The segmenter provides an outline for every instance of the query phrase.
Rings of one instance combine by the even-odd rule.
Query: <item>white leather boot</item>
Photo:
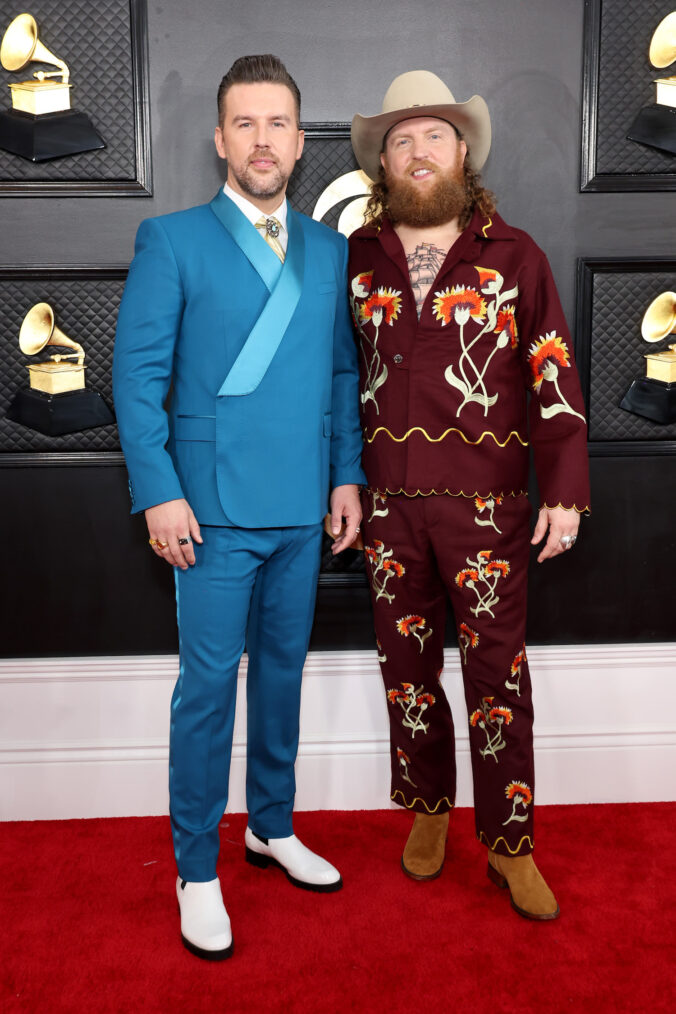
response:
[[[295,835],[283,838],[265,839],[257,835],[247,826],[245,834],[246,859],[250,864],[262,868],[272,865],[280,867],[286,874],[287,878],[296,886],[313,891],[327,893],[339,890],[342,886],[342,879],[339,871],[328,862],[305,847]]]
[[[233,944],[230,921],[223,902],[220,885],[218,878],[208,882],[187,882],[178,877],[176,884],[177,895],[181,918],[181,935],[184,946],[192,953],[204,959],[214,961],[223,960],[232,954]]]

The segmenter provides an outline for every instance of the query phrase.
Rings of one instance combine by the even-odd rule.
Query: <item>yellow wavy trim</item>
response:
[[[562,508],[565,510],[574,510],[580,514],[591,514],[591,509],[589,505],[583,508],[579,508],[575,504],[571,507],[564,507],[560,501],[555,508],[553,508],[546,503],[541,504],[540,509],[544,508],[551,509]]]
[[[487,224],[483,227],[482,232],[482,233],[485,239],[486,237],[486,230],[490,228],[491,227],[493,223],[491,218],[489,218],[489,220]]]
[[[526,835],[521,838],[515,850],[512,850],[509,845],[504,836],[499,836],[491,846],[490,841],[483,831],[478,834],[478,839],[486,844],[493,851],[495,850],[495,846],[501,841],[503,842],[511,855],[514,855],[518,853],[524,841],[529,843],[531,850],[534,848],[533,840],[530,836]]]
[[[427,492],[417,490],[412,493],[408,493],[402,488],[396,491],[388,489],[381,490],[368,487],[368,492],[378,495],[385,494],[392,496],[403,495],[409,498],[413,498],[420,495],[426,497],[434,495],[448,495],[454,497],[461,497],[469,499],[474,499],[478,497],[482,499],[495,499],[497,495],[503,497],[510,496],[514,498],[521,496],[528,496],[528,492],[524,490],[518,492],[514,492],[495,494],[494,493],[482,494],[477,492],[473,493],[467,493],[463,491],[453,493],[448,489],[440,491],[434,490]]]
[[[455,433],[459,435],[466,444],[475,446],[481,443],[485,437],[490,436],[498,446],[505,447],[513,436],[525,447],[529,446],[528,441],[524,441],[516,431],[511,431],[507,438],[504,442],[500,442],[495,434],[490,431],[484,431],[478,440],[472,441],[468,439],[460,430],[454,427],[448,428],[440,437],[434,438],[429,435],[424,428],[416,426],[409,429],[403,437],[399,438],[395,437],[388,428],[382,426],[377,428],[370,437],[366,436],[366,442],[370,444],[380,432],[386,433],[394,442],[401,443],[405,441],[411,434],[417,431],[423,434],[428,441],[433,443],[440,442],[450,433]]]
[[[430,809],[425,801],[419,797],[415,797],[411,803],[406,802],[406,798],[401,790],[396,790],[390,797],[396,803],[395,796],[400,795],[403,801],[403,805],[407,808],[412,808],[416,802],[422,803],[430,814],[435,813],[442,802],[446,801],[451,809],[455,806],[446,796],[439,800],[434,809]]]

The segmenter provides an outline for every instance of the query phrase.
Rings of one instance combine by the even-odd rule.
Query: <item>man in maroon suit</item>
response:
[[[541,544],[539,562],[569,550],[575,543],[580,515],[589,505],[586,429],[581,394],[566,324],[546,257],[528,235],[505,224],[478,176],[490,148],[490,121],[485,101],[477,95],[461,104],[434,74],[417,70],[394,79],[378,116],[353,118],[352,142],[360,166],[375,182],[365,225],[351,236],[349,272],[352,307],[361,347],[361,405],[367,487],[363,492],[364,542],[391,727],[392,800],[416,813],[402,859],[403,872],[420,881],[441,874],[449,817],[455,796],[454,732],[450,710],[440,682],[447,592],[455,615],[469,719],[477,836],[488,848],[488,875],[498,886],[509,887],[514,908],[529,919],[554,919],[559,905],[532,860],[534,786],[531,688],[525,649],[526,595],[530,543]],[[527,493],[529,444],[533,447],[541,504],[532,540]]]

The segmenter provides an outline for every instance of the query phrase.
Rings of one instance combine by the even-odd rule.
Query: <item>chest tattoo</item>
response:
[[[416,247],[415,251],[407,255],[407,260],[411,284],[415,299],[418,319],[420,316],[424,301],[446,257],[446,251],[430,243],[421,243]]]

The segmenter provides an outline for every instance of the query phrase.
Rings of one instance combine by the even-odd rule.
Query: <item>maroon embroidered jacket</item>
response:
[[[364,443],[362,463],[371,488],[384,493],[444,493],[486,498],[526,492],[530,436],[542,504],[585,510],[590,505],[584,404],[564,316],[546,256],[525,232],[509,227],[496,213],[488,220],[477,212],[451,249],[424,302],[419,321],[403,246],[387,219],[380,230],[363,227],[350,236],[350,300],[360,342],[361,408]]]

